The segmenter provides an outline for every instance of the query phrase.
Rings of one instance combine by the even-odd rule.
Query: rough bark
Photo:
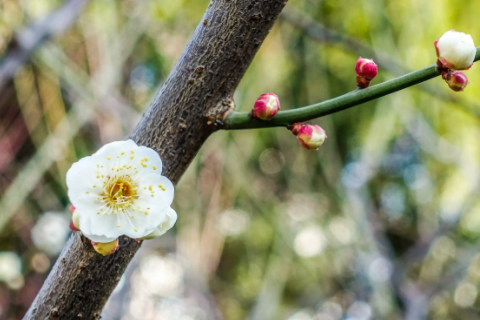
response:
[[[164,164],[163,174],[176,183],[189,165],[208,136],[215,131],[216,126],[234,106],[232,96],[234,91],[284,6],[288,0],[212,0],[203,18],[184,52],[150,107],[131,136],[138,144],[148,146],[159,152]],[[98,319],[105,303],[140,245],[133,240],[123,237],[119,251],[105,258],[95,253],[87,241],[77,233],[72,235],[24,319]]]

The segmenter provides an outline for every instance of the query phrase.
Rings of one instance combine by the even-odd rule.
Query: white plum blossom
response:
[[[139,146],[131,140],[110,143],[104,146],[94,154],[74,163],[67,173],[68,196],[75,209],[73,221],[76,227],[88,238],[96,243],[103,243],[112,242],[122,235],[137,239],[150,239],[161,235],[173,226],[177,218],[176,212],[170,207],[174,196],[174,188],[172,182],[167,178],[161,175],[162,169],[162,162],[157,152],[147,147]]]
[[[435,46],[440,63],[446,68],[457,70],[465,70],[470,68],[473,64],[476,53],[476,49],[473,40],[469,34],[467,34],[453,30],[449,30],[444,34],[435,42]]]

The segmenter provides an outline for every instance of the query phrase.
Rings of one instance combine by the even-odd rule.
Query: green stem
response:
[[[410,73],[388,81],[360,90],[356,90],[335,98],[319,103],[305,107],[281,111],[270,121],[264,121],[250,117],[249,112],[232,112],[226,118],[222,129],[227,130],[254,129],[258,128],[279,127],[288,127],[294,123],[307,121],[344,110],[404,89],[436,77],[440,75],[436,69],[436,64]],[[474,62],[480,60],[480,47],[478,47]]]

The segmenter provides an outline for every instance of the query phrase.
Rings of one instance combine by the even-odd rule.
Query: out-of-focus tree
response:
[[[454,95],[440,79],[431,80],[427,86],[414,87],[315,121],[328,131],[328,140],[318,152],[304,151],[289,131],[282,129],[219,132],[210,137],[178,185],[174,206],[180,216],[176,228],[165,236],[145,244],[127,270],[103,312],[102,319],[245,319],[333,320],[346,319],[478,319],[479,258],[476,251],[480,228],[478,194],[479,160],[478,137],[478,78],[475,65],[468,74],[471,83],[462,94]],[[21,319],[32,302],[57,257],[68,233],[68,201],[64,177],[71,163],[111,141],[126,138],[138,122],[143,111],[178,60],[207,7],[209,1],[122,1],[91,1],[70,29],[42,43],[2,90],[0,96],[0,319]],[[380,67],[374,84],[435,63],[434,40],[451,28],[480,37],[474,2],[402,2],[390,0],[324,1],[303,0],[289,3],[284,13],[267,38],[234,95],[238,111],[249,111],[257,97],[264,92],[274,92],[281,98],[282,110],[314,104],[356,89],[354,66],[359,55],[371,54]],[[61,6],[60,1],[28,1],[4,0],[0,2],[0,50],[5,53],[13,35]]]

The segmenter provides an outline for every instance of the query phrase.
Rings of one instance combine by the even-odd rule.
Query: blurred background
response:
[[[145,241],[103,311],[102,320],[168,319],[193,320],[214,319],[359,320],[378,319],[478,319],[480,315],[479,285],[480,187],[480,78],[477,65],[467,72],[471,83],[464,93],[453,93],[440,78],[340,113],[313,121],[327,130],[328,140],[318,152],[309,152],[301,148],[293,135],[284,128],[214,133],[177,186],[173,207],[180,216],[175,228],[157,240]],[[73,0],[68,4],[53,0],[0,0],[0,241],[0,320],[22,319],[70,234],[65,174],[73,162],[96,151],[103,144],[127,138],[181,54],[206,9],[209,0]],[[261,93],[273,92],[280,96],[283,110],[327,100],[356,88],[354,65],[359,56],[375,59],[381,72],[372,84],[436,63],[433,42],[451,28],[468,33],[480,44],[479,1],[430,0],[291,0],[252,64],[234,96],[239,110],[248,111]]]

